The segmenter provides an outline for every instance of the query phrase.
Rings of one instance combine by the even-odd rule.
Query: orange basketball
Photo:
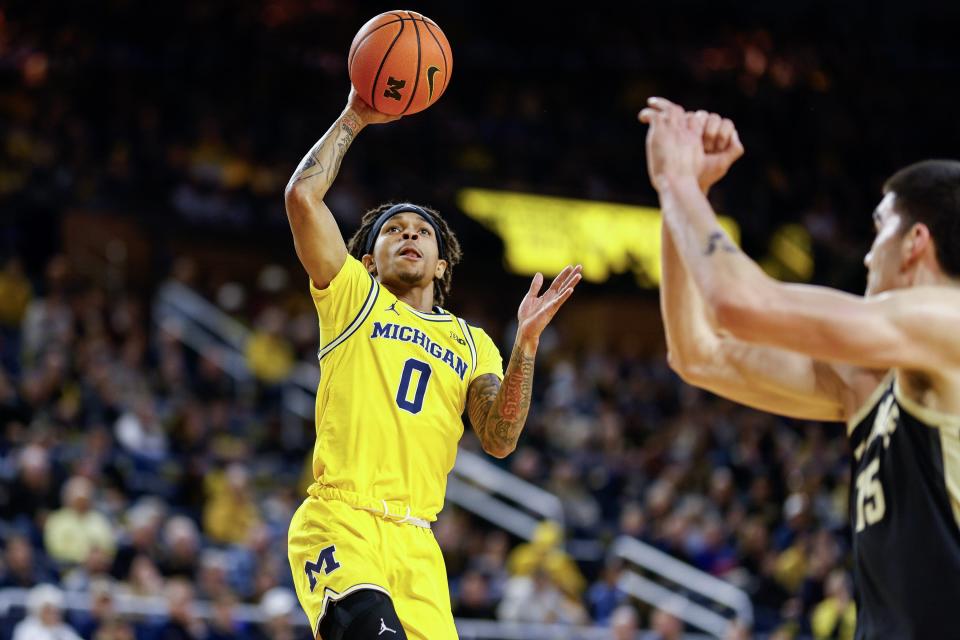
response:
[[[439,26],[427,17],[412,11],[398,10],[380,14],[367,22],[359,31],[353,40],[348,58],[348,70],[351,81],[361,98],[376,110],[389,115],[411,114],[424,110],[438,99],[447,88],[452,70],[452,54],[448,41]]]

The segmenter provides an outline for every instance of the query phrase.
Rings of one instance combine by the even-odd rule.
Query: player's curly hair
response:
[[[449,225],[435,209],[421,205],[417,205],[431,215],[436,222],[440,230],[445,248],[447,266],[442,277],[434,280],[434,305],[443,306],[452,289],[452,277],[453,267],[461,261],[462,252],[458,239]],[[348,241],[347,245],[348,253],[359,260],[364,255],[367,238],[377,218],[396,203],[386,203],[365,212],[361,220],[361,225]]]

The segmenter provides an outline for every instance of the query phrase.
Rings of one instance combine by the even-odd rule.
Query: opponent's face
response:
[[[886,194],[873,213],[876,235],[870,250],[865,257],[864,263],[868,271],[866,295],[872,295],[898,288],[909,286],[909,281],[906,275],[906,259],[904,243],[905,220],[895,209],[895,194],[891,192]]]
[[[446,261],[439,259],[439,251],[438,242],[432,226],[418,214],[411,212],[402,212],[386,220],[374,245],[372,262],[380,281],[386,283],[395,282],[410,286],[428,286],[434,279],[442,276],[447,265]]]

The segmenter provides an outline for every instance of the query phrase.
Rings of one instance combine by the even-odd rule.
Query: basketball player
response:
[[[352,90],[345,111],[305,157],[287,184],[285,202],[296,251],[310,278],[310,291],[320,319],[320,377],[316,406],[316,441],[313,459],[314,484],[290,524],[288,553],[298,595],[317,637],[327,640],[419,638],[433,640],[456,638],[442,556],[430,527],[443,503],[447,475],[453,466],[463,427],[460,417],[465,407],[486,453],[502,458],[514,450],[529,409],[535,355],[541,333],[581,279],[581,267],[566,267],[541,296],[542,276],[538,273],[519,307],[517,338],[504,375],[498,350],[486,333],[441,308],[451,286],[451,271],[462,255],[456,236],[436,211],[412,204],[384,205],[365,214],[359,229],[346,245],[324,198],[352,141],[365,126],[398,119],[372,110]]]
[[[960,245],[960,161],[928,161],[910,165],[889,178],[873,217],[877,234],[865,259],[868,275],[865,298],[821,287],[782,284],[766,276],[722,231],[704,194],[744,151],[732,123],[714,114],[690,113],[663,99],[653,98],[639,116],[648,125],[647,160],[651,181],[658,192],[664,216],[662,309],[672,367],[688,382],[744,404],[775,413],[807,419],[845,422],[854,457],[850,507],[858,616],[856,638],[916,639],[958,637],[954,608],[960,600]]]

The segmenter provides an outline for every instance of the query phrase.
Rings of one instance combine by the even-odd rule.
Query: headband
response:
[[[422,218],[433,228],[437,241],[440,259],[446,259],[445,246],[443,236],[440,230],[439,226],[434,217],[421,207],[408,203],[402,203],[390,207],[379,216],[374,223],[367,236],[365,246],[365,254],[371,254],[376,240],[383,226],[387,220],[396,215],[405,212],[410,212],[415,213]]]

